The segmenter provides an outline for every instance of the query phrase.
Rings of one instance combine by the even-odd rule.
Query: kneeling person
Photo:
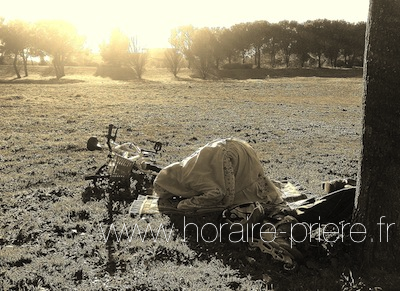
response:
[[[280,191],[278,189],[264,173],[262,166],[253,148],[247,142],[237,139],[230,138],[226,139],[219,139],[209,143],[199,149],[191,155],[180,162],[174,163],[161,170],[154,182],[154,188],[155,194],[161,198],[169,198],[175,196],[184,198],[177,206],[178,209],[185,210],[213,207],[229,207],[257,201],[266,203],[279,204],[283,202]]]

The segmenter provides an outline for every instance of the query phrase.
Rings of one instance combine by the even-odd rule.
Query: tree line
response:
[[[288,67],[321,66],[344,67],[362,66],[362,59],[364,51],[364,38],[366,26],[365,22],[353,23],[323,19],[300,23],[293,21],[283,21],[276,23],[271,23],[267,21],[259,21],[236,24],[228,28],[196,28],[192,26],[182,26],[172,29],[169,40],[171,48],[165,50],[164,61],[165,66],[176,76],[183,65],[185,59],[188,67],[198,72],[200,76],[204,78],[221,68],[255,68],[284,66]],[[0,64],[12,63],[17,77],[21,77],[19,64],[22,63],[25,75],[28,75],[27,63],[28,57],[38,57],[44,64],[46,58],[51,59],[55,73],[57,79],[65,76],[64,67],[67,62],[89,54],[89,51],[84,49],[85,38],[79,35],[75,27],[68,22],[57,20],[51,21],[47,20],[30,23],[20,20],[6,22],[0,17]],[[100,53],[105,64],[116,66],[132,68],[140,79],[149,58],[146,50],[138,47],[137,39],[126,36],[117,28],[112,34],[109,41],[100,45]]]
[[[6,63],[8,59],[12,59],[12,62],[17,78],[21,78],[19,66],[18,64],[22,63],[25,75],[28,76],[28,68],[27,70],[28,57],[36,57],[40,58],[41,63],[46,64],[45,57],[51,58],[57,80],[65,76],[64,67],[67,59],[73,56],[77,56],[84,53],[83,45],[85,40],[84,37],[78,35],[76,28],[71,24],[65,21],[57,20],[47,20],[39,21],[33,24],[20,20],[15,20],[5,23],[4,19],[0,18],[0,64]]]
[[[190,66],[195,66],[203,75],[213,68],[219,68],[221,64],[225,64],[225,68],[246,67],[245,63],[260,69],[263,66],[275,67],[279,66],[292,67],[316,66],[320,68],[324,65],[335,67],[347,67],[362,66],[364,49],[366,22],[352,23],[344,21],[335,21],[324,19],[319,19],[302,23],[294,21],[283,21],[276,23],[270,23],[266,21],[259,21],[237,24],[227,28],[206,28],[196,29],[191,26],[184,26],[174,29],[171,34],[170,41],[172,47],[185,56]]]

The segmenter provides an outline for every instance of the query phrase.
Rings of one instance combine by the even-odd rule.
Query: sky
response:
[[[17,2],[7,1],[0,6],[0,16],[7,20],[20,19],[32,22],[43,19],[60,19],[65,20],[75,25],[79,33],[86,36],[87,40],[86,46],[94,50],[98,49],[98,44],[104,41],[108,41],[112,30],[117,27],[129,36],[136,37],[141,48],[169,47],[168,39],[173,28],[190,24],[196,27],[229,27],[235,24],[260,20],[265,20],[274,23],[284,20],[295,20],[299,22],[323,18],[334,20],[343,20],[351,22],[367,21],[369,0],[252,0],[248,1],[226,0],[132,0],[114,0],[110,1],[76,0],[61,1],[57,0],[18,0]]]

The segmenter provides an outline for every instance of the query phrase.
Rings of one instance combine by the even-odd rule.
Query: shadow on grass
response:
[[[268,272],[270,277],[273,272],[275,278],[281,278],[287,273],[283,268],[283,264],[274,260],[268,255],[263,253],[259,250],[250,248],[246,238],[231,236],[222,229],[222,230],[214,226],[220,224],[222,212],[216,212],[201,216],[184,216],[175,214],[173,215],[169,214],[170,221],[183,237],[189,248],[197,253],[197,258],[208,262],[215,258],[222,261],[223,264],[239,272],[241,277],[250,277],[254,280],[264,280]]]
[[[61,79],[54,78],[48,79],[33,79],[13,78],[15,79],[5,80],[0,80],[0,84],[51,84],[49,85],[55,84],[53,85],[62,84],[66,84],[81,83],[85,82],[84,80],[74,79],[63,78]]]
[[[266,69],[260,68],[262,69],[227,69],[219,71],[219,77],[239,80],[252,79],[284,78],[305,77],[337,78],[361,78],[363,73],[362,68],[346,69],[318,68],[270,68]]]
[[[250,248],[246,238],[236,236],[232,236],[228,233],[218,229],[213,225],[219,225],[221,221],[221,212],[218,213],[209,213],[203,216],[195,216],[189,217],[176,214],[172,215],[167,215],[170,219],[171,223],[184,238],[184,240],[189,248],[197,253],[196,257],[201,260],[211,263],[213,259],[219,260],[226,266],[239,272],[239,276],[243,278],[251,278],[251,280],[262,282],[267,291],[272,286],[279,288],[279,290],[314,290],[318,289],[335,290],[340,289],[339,280],[344,269],[345,264],[337,263],[341,258],[331,256],[327,256],[326,251],[320,246],[311,246],[307,245],[300,249],[307,258],[299,263],[298,267],[292,270],[285,269],[283,263],[273,259],[271,255],[264,253],[259,248]],[[240,289],[240,281],[238,286],[228,286],[232,289]],[[344,254],[349,250],[342,250]]]

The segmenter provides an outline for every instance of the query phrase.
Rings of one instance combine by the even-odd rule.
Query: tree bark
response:
[[[358,257],[362,259],[364,266],[375,267],[398,268],[398,260],[400,260],[400,85],[400,0],[371,0],[367,27],[365,56],[364,63],[364,85],[363,108],[364,112],[362,146],[361,158],[358,175],[358,181],[353,222],[364,228],[366,234],[360,234],[360,239],[364,236],[363,241],[356,244]]]

